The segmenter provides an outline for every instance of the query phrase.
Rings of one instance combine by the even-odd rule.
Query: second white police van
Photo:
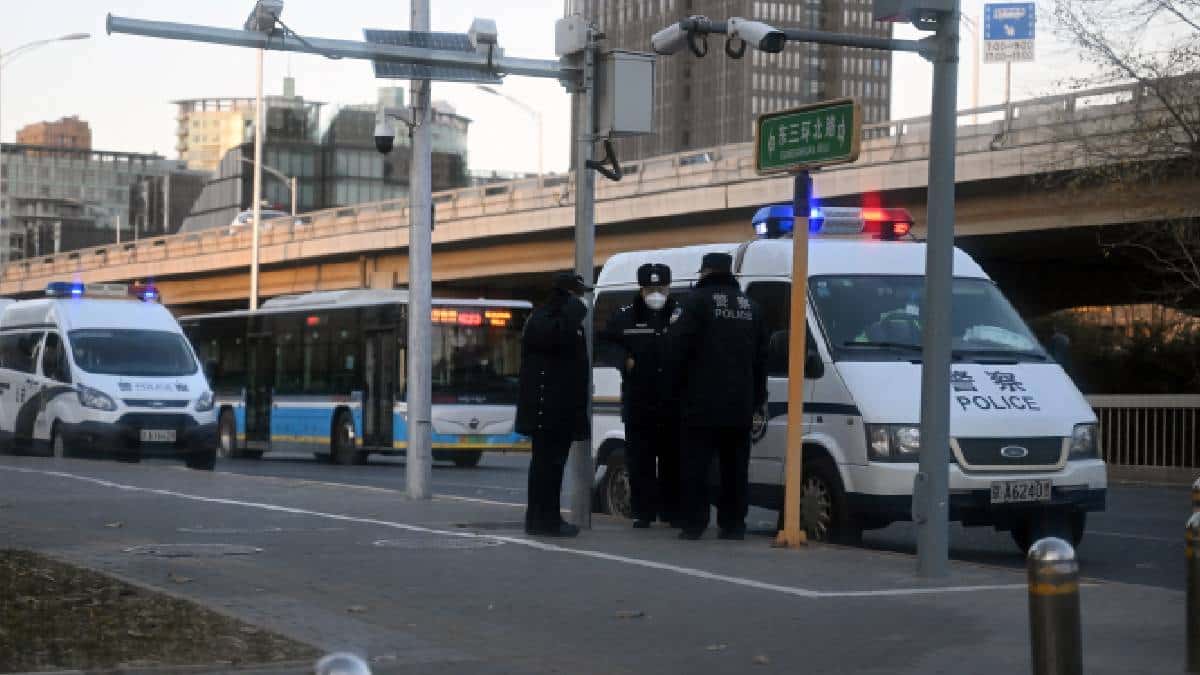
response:
[[[856,541],[863,531],[912,518],[912,495],[920,450],[921,324],[926,245],[902,240],[911,227],[911,217],[901,209],[830,209],[812,214],[810,243],[802,519],[809,538],[821,541]],[[951,419],[950,518],[969,526],[988,525],[1009,532],[1023,551],[1039,536],[1052,533],[1078,543],[1083,536],[1087,513],[1105,509],[1106,469],[1099,452],[1096,416],[1080,392],[977,263],[957,248],[954,253]],[[711,251],[733,255],[736,275],[746,293],[757,302],[770,332],[769,404],[755,423],[749,475],[751,504],[777,510],[782,508],[786,448],[788,343],[793,241],[780,238],[618,254],[607,262],[598,278],[595,315],[598,327],[637,294],[636,269],[646,262],[669,264],[678,294],[695,282],[702,257]],[[628,481],[624,466],[624,433],[619,410],[620,374],[598,349],[595,373],[596,404],[592,435],[597,464],[596,497],[602,509],[628,516]],[[760,236],[790,231],[791,207],[767,207],[754,223]]]
[[[213,396],[199,362],[173,315],[158,302],[154,287],[58,282],[48,285],[45,298],[8,303],[0,314],[0,443],[9,451],[61,456],[87,452],[107,455],[130,461],[155,456],[180,458],[191,468],[212,470],[216,456],[216,419]]]

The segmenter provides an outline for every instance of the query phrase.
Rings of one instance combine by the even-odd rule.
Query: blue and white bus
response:
[[[217,398],[219,453],[226,457],[260,458],[266,452],[303,451],[340,464],[364,463],[370,453],[403,455],[406,448],[407,291],[400,290],[351,290],[319,292],[270,299],[257,311],[238,311],[183,317],[180,322],[206,368]],[[529,451],[529,440],[514,432],[522,329],[532,306],[521,301],[434,299],[433,308],[432,380],[434,458],[465,467],[478,465],[484,451]]]

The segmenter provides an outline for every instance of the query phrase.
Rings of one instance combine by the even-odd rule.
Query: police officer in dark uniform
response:
[[[648,528],[656,518],[673,523],[678,520],[679,496],[679,398],[671,369],[670,348],[667,335],[669,318],[677,307],[677,301],[670,297],[671,270],[667,265],[646,263],[636,271],[640,291],[632,304],[619,308],[609,319],[599,337],[599,347],[608,357],[608,365],[616,365],[622,372],[622,420],[624,425],[634,528]]]
[[[682,388],[683,452],[681,457],[683,524],[680,539],[700,539],[709,522],[708,471],[715,454],[720,463],[720,489],[718,501],[719,538],[743,540],[748,506],[748,474],[753,414],[767,401],[767,334],[759,307],[742,292],[732,272],[732,257],[721,252],[704,255],[698,283],[680,303],[679,313],[671,318],[670,333],[679,367]]]
[[[533,311],[525,326],[522,338],[522,355],[516,423],[516,431],[532,438],[532,454],[528,478],[528,503],[525,521],[525,532],[534,535],[572,537],[578,534],[578,527],[563,521],[560,510],[560,496],[563,473],[572,442],[590,437],[590,423],[586,409],[590,371],[583,326],[587,308],[579,296],[587,290],[581,276],[563,272],[555,277],[554,288],[547,302]]]

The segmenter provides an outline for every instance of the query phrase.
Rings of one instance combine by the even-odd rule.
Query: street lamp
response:
[[[276,177],[288,185],[290,196],[291,210],[291,214],[294,219],[297,214],[297,181],[296,177],[290,177],[270,166],[263,163],[262,170]],[[254,166],[255,162],[248,158],[242,157],[241,162]]]
[[[544,175],[543,166],[543,120],[541,112],[525,103],[488,85],[477,85],[478,89],[492,95],[501,97],[520,108],[534,119],[536,127],[537,143],[537,169],[539,178]]]
[[[67,41],[83,40],[91,37],[89,33],[70,33],[59,37],[32,41],[18,46],[8,51],[0,51],[0,72],[19,55],[52,43]],[[0,248],[0,271],[7,262],[9,245],[6,241]],[[7,212],[7,201],[1,201],[0,206],[0,221]],[[2,176],[3,157],[2,150],[0,150],[0,176]],[[7,231],[0,226],[0,234],[7,238]],[[0,125],[0,140],[2,140],[2,125]],[[0,101],[2,101],[2,87],[0,87]]]

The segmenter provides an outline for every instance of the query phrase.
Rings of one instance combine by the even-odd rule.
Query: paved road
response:
[[[295,459],[225,462],[215,475],[155,461],[132,466],[113,462],[0,457],[0,546],[39,550],[190,598],[327,650],[353,649],[370,657],[377,673],[491,675],[503,673],[839,673],[905,675],[1029,672],[1028,607],[1023,573],[1003,566],[954,563],[947,579],[917,580],[908,554],[816,545],[800,553],[772,550],[764,540],[680,542],[667,527],[635,532],[624,522],[597,516],[594,531],[569,541],[528,538],[519,529],[523,459],[490,457],[478,471],[435,468],[436,500],[409,501],[399,492],[404,476],[401,462],[340,469]],[[1085,670],[1092,675],[1177,672],[1183,659],[1183,593],[1167,588],[1098,581],[1082,586]]]
[[[1079,550],[1084,574],[1092,578],[1171,588],[1184,587],[1183,524],[1190,510],[1190,492],[1180,487],[1110,486],[1107,511],[1090,517],[1087,534]],[[342,467],[316,463],[309,455],[270,456],[261,461],[237,460],[221,462],[217,471],[336,482],[404,490],[404,459],[375,457],[368,466]],[[479,468],[463,469],[435,462],[433,474],[434,492],[455,496],[523,504],[528,457],[523,455],[486,455]],[[1025,564],[1007,533],[996,532],[990,528],[964,528],[952,523],[951,550],[954,559],[1019,568]],[[915,554],[915,531],[910,523],[899,523],[885,529],[866,533],[863,546],[873,549]],[[771,511],[752,509],[748,520],[751,528],[763,536],[772,534],[776,515]],[[520,520],[521,512],[516,511],[513,520]]]

